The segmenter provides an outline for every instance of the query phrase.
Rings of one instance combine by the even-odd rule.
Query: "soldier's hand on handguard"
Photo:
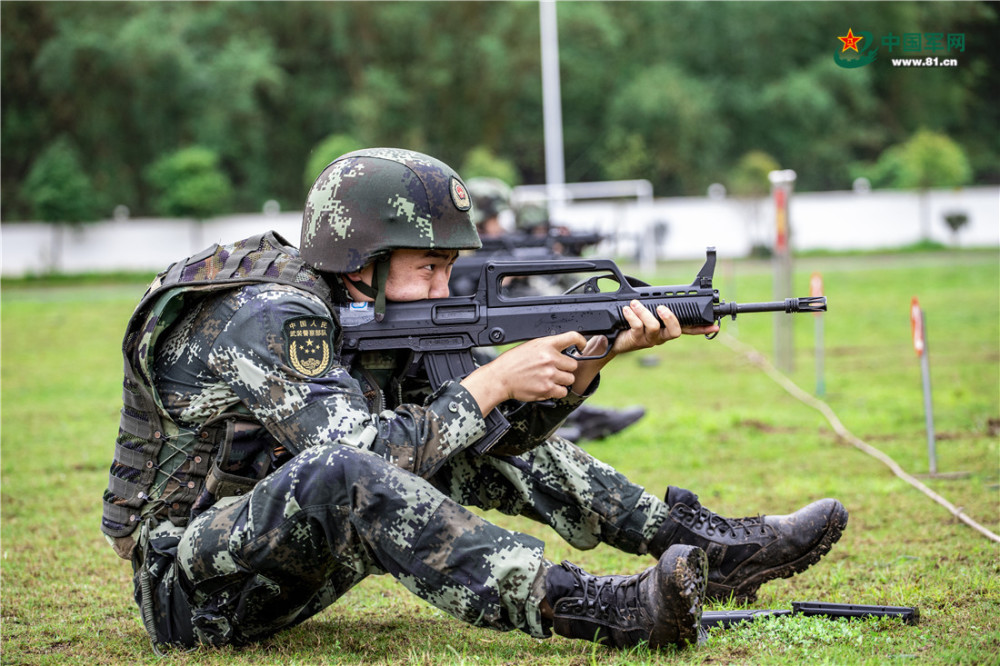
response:
[[[719,330],[718,325],[691,327],[682,327],[673,312],[664,305],[658,305],[656,316],[638,300],[634,300],[627,306],[622,308],[624,318],[630,325],[630,329],[620,332],[610,353],[611,357],[639,349],[650,348],[676,338],[683,334],[695,335],[710,334]]]
[[[561,334],[530,340],[505,352],[492,361],[477,369],[461,381],[462,385],[469,390],[477,401],[484,415],[501,403],[511,399],[526,402],[565,397],[577,381],[576,372],[580,364],[576,359],[562,352],[572,346],[583,348],[587,341],[581,333],[567,332]]]
[[[650,348],[676,338],[683,334],[692,335],[710,334],[719,331],[718,325],[687,327],[682,327],[673,312],[663,305],[658,305],[656,316],[638,300],[633,300],[629,305],[622,308],[624,318],[629,324],[629,329],[620,331],[609,353],[601,359],[581,361],[576,373],[577,381],[573,387],[575,392],[582,393],[603,367],[618,355],[641,349]],[[604,336],[595,336],[589,340],[581,355],[586,356],[602,355],[609,342]]]

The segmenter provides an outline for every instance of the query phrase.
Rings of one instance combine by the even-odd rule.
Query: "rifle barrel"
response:
[[[715,306],[715,313],[717,317],[730,316],[735,319],[736,315],[740,313],[780,312],[790,313],[811,312],[823,312],[827,311],[826,297],[812,297],[787,298],[783,301],[748,303],[722,303]]]

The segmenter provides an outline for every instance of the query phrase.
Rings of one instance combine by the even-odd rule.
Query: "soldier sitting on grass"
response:
[[[449,166],[424,154],[398,149],[370,149],[341,156],[322,172],[307,196],[299,251],[272,232],[212,249],[173,264],[155,280],[128,323],[124,343],[124,403],[101,526],[119,555],[133,562],[136,603],[154,646],[240,645],[263,639],[319,613],[370,574],[391,574],[416,595],[457,618],[481,627],[601,641],[612,646],[682,646],[699,642],[701,605],[706,598],[752,599],[762,582],[802,571],[828,551],[848,522],[845,509],[834,499],[821,500],[789,515],[728,519],[702,508],[693,492],[670,486],[663,501],[553,432],[598,387],[600,370],[617,356],[690,334],[710,333],[716,326],[683,329],[663,305],[655,315],[637,302],[623,309],[628,325],[602,360],[579,361],[561,352],[574,344],[588,354],[606,350],[608,339],[569,333],[528,341],[431,393],[393,351],[360,354],[348,368],[340,358],[340,312],[448,295],[448,275],[459,250],[479,247],[464,183]],[[655,557],[656,564],[635,575],[595,576],[568,562],[550,562],[539,539],[500,528],[466,509],[467,505],[524,516],[548,525],[577,549],[605,543],[626,552]],[[484,415],[501,408],[512,426],[486,456],[469,449],[485,432]]]

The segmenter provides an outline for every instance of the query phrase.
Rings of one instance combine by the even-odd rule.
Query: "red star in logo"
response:
[[[836,37],[843,42],[844,46],[841,52],[844,52],[850,49],[854,50],[855,52],[859,52],[857,45],[864,37],[854,35],[851,28],[849,28],[847,35],[842,37]]]

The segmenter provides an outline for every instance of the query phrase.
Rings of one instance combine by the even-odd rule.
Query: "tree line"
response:
[[[208,216],[224,212],[258,211],[266,200],[297,211],[312,180],[329,160],[346,150],[375,145],[406,147],[430,153],[456,167],[464,176],[497,175],[513,185],[545,182],[539,16],[537,2],[33,2],[9,0],[0,4],[2,150],[0,154],[0,209],[4,220],[44,219],[72,221],[107,218],[116,206],[126,206],[133,215]],[[1000,182],[1000,56],[997,3],[906,2],[844,3],[782,2],[561,2],[557,5],[566,180],[570,182],[643,178],[652,181],[656,195],[702,195],[711,183],[723,183],[733,195],[765,192],[767,170],[792,167],[800,190],[850,189],[853,179],[864,175],[877,187],[925,187]],[[962,49],[948,47],[958,67],[895,69],[883,53],[870,65],[846,69],[833,58],[849,28],[876,40],[887,34],[962,35]]]

